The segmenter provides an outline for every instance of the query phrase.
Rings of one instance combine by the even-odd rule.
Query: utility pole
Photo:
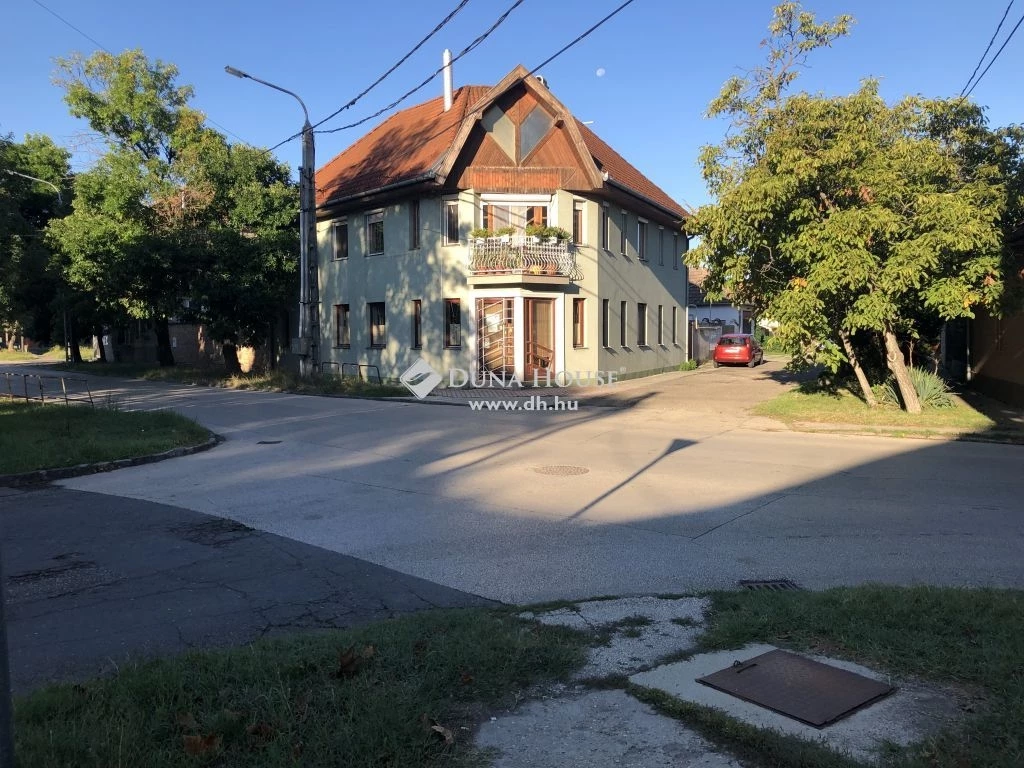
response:
[[[318,363],[319,339],[319,317],[314,324],[310,320],[311,310],[319,314],[319,297],[311,303],[311,285],[316,285],[317,279],[315,201],[315,158],[314,131],[309,119],[308,111],[302,99],[295,93],[230,66],[224,66],[228,74],[244,79],[249,79],[289,95],[298,101],[303,110],[305,119],[302,131],[302,162],[300,170],[300,282],[297,338],[292,340],[292,352],[299,356],[299,377],[306,378],[313,374]],[[316,333],[311,332],[315,326]]]

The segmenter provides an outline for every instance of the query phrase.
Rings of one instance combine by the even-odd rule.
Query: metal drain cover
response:
[[[573,476],[587,474],[590,470],[586,467],[570,465],[541,465],[543,466],[534,467],[533,471],[540,474],[555,476]]]
[[[799,586],[789,579],[766,579],[764,580],[740,580],[739,585],[741,588],[754,591],[797,591],[801,589]]]
[[[893,686],[782,650],[774,650],[742,662],[736,661],[732,666],[698,679],[698,682],[818,728],[823,728],[884,697],[896,690]]]

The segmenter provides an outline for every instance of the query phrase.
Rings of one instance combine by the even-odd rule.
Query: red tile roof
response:
[[[469,106],[479,100],[490,88],[480,86],[464,86],[454,91],[452,108],[445,113],[442,96],[394,114],[318,170],[316,180],[318,206],[333,198],[342,198],[421,176],[432,170],[453,143]]]
[[[464,86],[454,91],[452,108],[446,113],[443,109],[443,98],[439,97],[396,113],[334,158],[317,172],[317,204],[377,190],[385,186],[414,179],[435,170],[452,147],[470,107],[475,105],[493,89],[486,86]],[[690,213],[627,161],[586,126],[575,120],[587,149],[601,170],[607,172],[611,181],[671,212],[682,219]]]
[[[598,163],[600,169],[607,172],[611,180],[617,182],[632,191],[683,218],[688,217],[690,213],[627,161],[577,118],[576,123],[588,149]]]

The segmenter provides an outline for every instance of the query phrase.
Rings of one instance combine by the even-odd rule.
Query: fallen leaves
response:
[[[346,649],[339,651],[339,667],[335,677],[344,678],[353,677],[365,663],[375,656],[376,650],[373,645],[366,645],[361,651],[357,652],[355,646],[351,646]]]

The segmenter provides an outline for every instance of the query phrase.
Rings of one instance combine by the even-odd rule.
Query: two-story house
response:
[[[494,87],[465,86],[453,91],[448,72],[443,96],[396,113],[317,171],[317,190],[321,361],[375,364],[385,378],[395,378],[420,357],[442,373],[452,368],[515,375],[524,380],[564,372],[614,371],[622,378],[674,369],[687,358],[687,274],[681,258],[688,246],[683,227],[688,212],[572,115],[544,83],[519,65]]]

